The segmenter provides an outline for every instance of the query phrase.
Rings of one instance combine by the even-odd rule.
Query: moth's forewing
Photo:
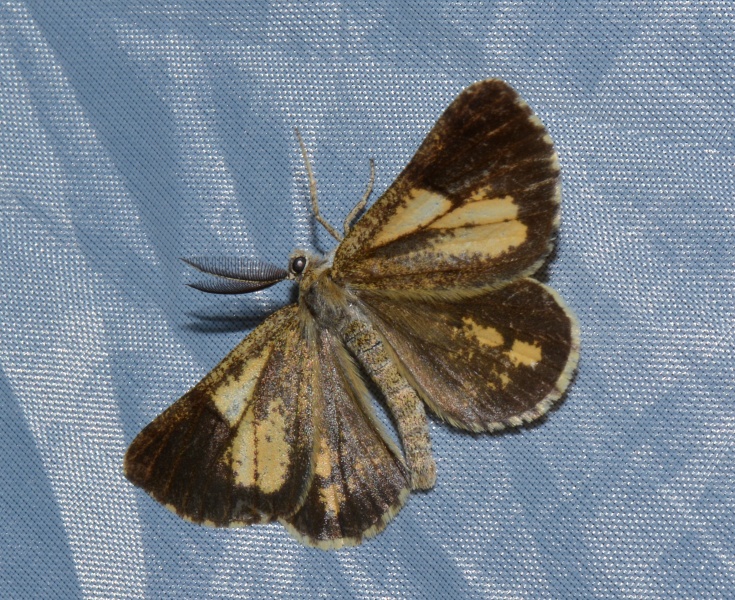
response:
[[[366,310],[388,344],[404,376],[437,413],[455,425],[476,431],[520,424],[541,416],[566,388],[578,358],[578,329],[575,318],[552,289],[524,277],[535,272],[549,251],[557,228],[560,197],[558,159],[545,127],[515,91],[502,81],[488,80],[467,87],[445,111],[400,177],[355,226],[336,251],[332,275],[335,281],[352,289],[366,305]]]
[[[300,510],[282,521],[293,535],[304,543],[326,549],[358,544],[364,538],[382,531],[394,514],[398,512],[407,498],[410,488],[410,474],[401,456],[376,419],[367,402],[365,386],[355,380],[350,371],[355,368],[341,343],[326,329],[318,332],[319,389],[313,400],[319,426],[316,441],[313,481]]]
[[[195,387],[147,426],[132,443],[125,457],[125,473],[132,482],[149,492],[154,498],[188,520],[219,526],[244,525],[279,518],[297,539],[310,545],[330,548],[357,544],[366,536],[379,532],[402,506],[410,489],[410,474],[399,452],[366,405],[367,390],[354,373],[355,366],[338,340],[325,330],[316,332],[310,342],[303,332],[297,306],[292,305],[277,312],[258,327]]]
[[[501,80],[487,80],[470,86],[447,108],[413,158],[395,182],[355,226],[339,247],[335,255],[333,273],[335,280],[362,289],[387,290],[409,295],[413,290],[431,290],[449,297],[464,296],[479,288],[498,287],[510,279],[535,271],[548,251],[557,225],[557,214],[560,198],[558,182],[559,164],[551,140],[544,126],[515,91]]]
[[[493,430],[530,421],[545,413],[566,388],[578,360],[579,332],[575,317],[553,290],[535,280],[522,278],[499,289],[454,302],[414,299],[402,301],[379,294],[361,293],[360,298],[366,305],[374,325],[383,335],[403,373],[431,408],[440,416],[456,426],[476,431]]]
[[[312,402],[315,386],[315,361],[301,332],[297,306],[291,305],[276,312],[257,328],[196,386],[146,427],[131,444],[125,458],[125,473],[130,480],[181,516],[193,521],[222,526],[254,523],[292,514],[299,508],[311,481],[314,431]]]

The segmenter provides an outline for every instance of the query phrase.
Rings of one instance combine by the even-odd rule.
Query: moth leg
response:
[[[319,211],[316,182],[307,153],[306,147],[298,128],[294,129],[299,142],[302,156],[304,161],[309,181],[310,195],[314,215],[317,221],[340,243],[343,238],[331,225],[327,220],[322,217]]]
[[[374,380],[385,397],[389,408],[395,419],[412,478],[412,489],[429,489],[434,485],[436,477],[436,467],[431,451],[428,423],[423,403],[414,390],[399,372],[394,362],[388,355],[383,344],[376,331],[363,321],[353,320],[343,331],[343,341],[369,375]]]
[[[349,213],[344,222],[344,235],[347,236],[351,228],[351,224],[360,212],[366,205],[370,195],[371,195],[373,188],[375,176],[375,166],[374,159],[370,157],[370,176],[367,188],[363,196],[356,206]]]

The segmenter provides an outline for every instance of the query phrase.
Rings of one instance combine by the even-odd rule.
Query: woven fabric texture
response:
[[[6,0],[0,6],[0,424],[0,598],[300,598],[667,599],[735,597],[735,3],[728,1],[558,1],[232,2],[113,0]],[[516,88],[544,121],[557,145],[563,172],[562,228],[547,279],[578,314],[583,335],[580,369],[564,401],[541,425],[499,435],[471,435],[430,420],[439,479],[434,490],[414,495],[384,533],[358,547],[330,553],[301,546],[278,524],[219,531],[184,522],[126,481],[120,469],[125,448],[142,427],[204,375],[265,316],[294,297],[286,283],[248,296],[216,297],[186,287],[193,274],[178,257],[214,255],[257,257],[283,266],[293,247],[328,250],[333,243],[311,218],[306,177],[293,130],[299,126],[313,159],[324,214],[336,226],[360,197],[368,180],[370,156],[376,163],[375,199],[400,172],[444,108],[470,82],[500,77]]]

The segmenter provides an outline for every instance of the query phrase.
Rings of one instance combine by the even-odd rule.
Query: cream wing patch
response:
[[[466,226],[473,226],[500,223],[517,219],[518,213],[518,207],[514,202],[512,196],[506,196],[502,198],[480,199],[468,203],[443,216],[430,224],[428,228],[437,229],[449,229]]]
[[[325,479],[330,476],[332,469],[332,454],[328,445],[324,437],[321,437],[319,441],[318,452],[316,453],[316,457],[314,470],[315,474]]]
[[[516,367],[520,365],[531,367],[533,367],[542,360],[542,348],[536,343],[530,344],[516,340],[515,340],[510,351],[507,352],[507,355],[510,360]]]
[[[320,488],[319,492],[320,498],[326,510],[327,514],[333,517],[337,516],[340,512],[340,506],[344,501],[344,495],[339,487],[336,483],[332,483],[324,487]]]
[[[404,203],[397,208],[396,212],[377,234],[373,239],[371,247],[379,247],[430,223],[451,209],[452,203],[441,194],[422,189],[412,189]]]
[[[256,419],[253,405],[247,410],[239,427],[232,446],[233,470],[236,482],[246,487],[255,486],[264,493],[269,494],[278,491],[286,481],[289,468],[290,445],[287,440],[287,422],[284,405],[281,398],[275,398],[269,405],[265,419]]]
[[[432,252],[440,253],[452,256],[481,255],[492,258],[497,257],[522,244],[527,238],[527,228],[521,221],[509,221],[483,225],[462,227],[450,230],[447,234],[429,242],[429,246]]]
[[[271,345],[264,348],[260,354],[252,358],[245,363],[244,369],[237,377],[225,375],[212,395],[212,399],[217,408],[232,427],[241,419],[243,412],[251,399],[255,386],[262,371],[270,356],[273,346]]]
[[[469,334],[475,337],[483,345],[491,347],[498,347],[504,345],[504,339],[501,333],[493,327],[485,327],[478,324],[469,317],[464,317],[463,322]]]

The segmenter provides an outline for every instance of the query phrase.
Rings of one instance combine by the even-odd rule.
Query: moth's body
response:
[[[193,285],[200,290],[219,293],[245,293],[291,278],[299,283],[299,302],[279,309],[247,336],[223,361],[136,437],[124,458],[127,477],[188,521],[220,526],[237,526],[279,520],[300,542],[326,549],[353,545],[382,530],[404,504],[411,490],[432,488],[436,475],[424,406],[455,427],[477,432],[520,426],[544,415],[567,387],[578,360],[579,331],[575,318],[556,292],[530,277],[548,257],[559,221],[559,162],[547,131],[525,102],[504,82],[490,79],[468,87],[447,109],[397,180],[355,224],[372,187],[345,220],[344,239],[320,216],[311,165],[306,161],[315,218],[340,242],[334,252],[321,256],[298,250],[291,257],[288,269],[235,258],[187,260],[192,266],[219,279]],[[372,382],[393,416],[403,452],[376,418],[367,382]]]
[[[318,331],[327,330],[341,340],[351,355],[343,355],[343,361],[357,360],[364,372],[377,386],[385,399],[398,428],[411,476],[412,489],[429,489],[435,484],[436,469],[431,450],[428,422],[422,401],[387,353],[381,335],[373,328],[358,296],[349,289],[334,282],[331,276],[331,269],[334,256],[332,252],[324,257],[297,250],[291,257],[307,257],[306,267],[299,277],[299,315],[306,338],[311,343],[317,343]],[[352,377],[359,377],[358,369],[351,369]]]
[[[324,256],[301,250],[295,250],[292,254],[292,260],[296,257],[303,257],[307,260],[303,273],[292,275],[298,281],[299,293],[298,303],[301,317],[308,333],[314,325],[327,329],[339,335],[351,320],[358,318],[357,305],[357,299],[348,288],[336,285],[331,276],[331,271],[334,258],[334,251]]]

